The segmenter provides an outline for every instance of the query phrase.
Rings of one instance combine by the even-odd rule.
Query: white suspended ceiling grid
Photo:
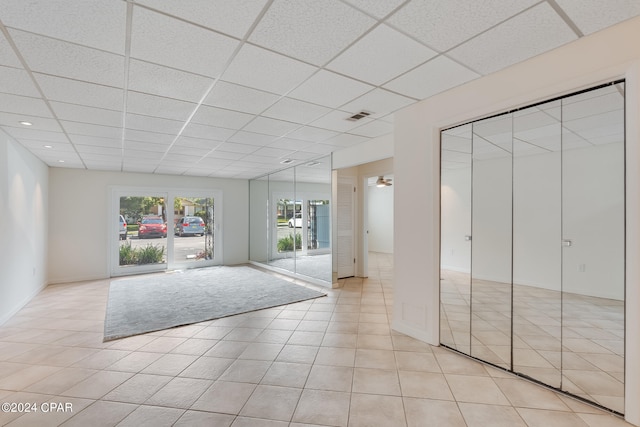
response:
[[[21,144],[51,167],[249,179],[284,167],[283,163],[297,165],[392,132],[394,111],[428,97],[542,53],[640,14],[640,0],[485,0],[233,0],[1,0],[0,5],[0,132]],[[346,119],[362,110],[371,114],[356,122]]]

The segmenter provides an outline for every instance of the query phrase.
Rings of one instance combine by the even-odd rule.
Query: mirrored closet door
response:
[[[624,81],[620,81],[568,96],[445,130],[441,138],[441,343],[455,350],[574,395],[619,413],[624,413],[625,189]]]

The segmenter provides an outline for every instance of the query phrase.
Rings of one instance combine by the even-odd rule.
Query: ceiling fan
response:
[[[379,176],[376,182],[376,186],[378,187],[382,187],[394,185],[391,183],[392,179],[385,179],[384,176]]]

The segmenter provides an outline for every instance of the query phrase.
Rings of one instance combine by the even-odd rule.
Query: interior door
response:
[[[351,177],[342,177],[338,179],[337,191],[338,196],[337,207],[337,264],[338,278],[352,277],[355,276],[355,238],[354,234],[355,230],[355,178]]]

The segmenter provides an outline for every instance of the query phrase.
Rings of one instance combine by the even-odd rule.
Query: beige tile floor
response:
[[[40,408],[55,403],[71,404],[73,412],[0,413],[0,425],[21,426],[98,426],[105,425],[138,426],[357,426],[628,426],[617,417],[445,349],[434,347],[390,330],[389,322],[393,303],[392,256],[371,253],[369,279],[350,278],[324,298],[110,342],[102,343],[102,330],[108,287],[108,280],[49,286],[0,329],[0,402],[31,403]]]
[[[441,283],[442,293],[442,342],[464,353],[528,376],[621,413],[624,413],[624,302],[524,286],[478,280],[472,281],[473,297],[469,296],[469,275],[444,270]],[[511,367],[511,331],[513,327],[513,367]],[[472,299],[473,317],[469,312],[469,299]],[[510,294],[513,287],[513,300]]]

